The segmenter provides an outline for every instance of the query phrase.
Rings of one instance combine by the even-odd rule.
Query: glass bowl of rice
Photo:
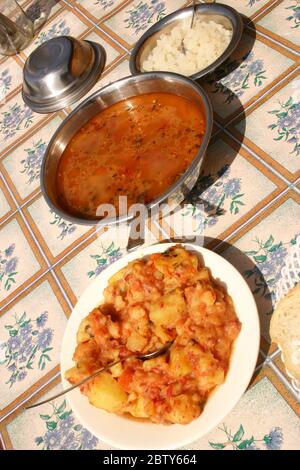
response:
[[[130,68],[132,75],[144,72],[165,71],[174,72],[195,79],[201,78],[217,69],[235,50],[241,38],[243,30],[243,22],[236,10],[226,5],[212,3],[197,5],[193,27],[191,27],[193,11],[193,6],[176,11],[165,17],[147,30],[139,40],[131,53],[130,62]]]

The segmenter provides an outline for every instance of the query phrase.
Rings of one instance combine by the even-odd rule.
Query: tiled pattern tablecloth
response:
[[[87,285],[109,264],[121,256],[124,245],[116,239],[112,230],[96,234],[94,229],[76,226],[62,219],[49,210],[41,194],[39,183],[40,165],[48,140],[71,108],[51,115],[34,114],[24,104],[20,94],[23,62],[31,51],[44,41],[57,35],[66,34],[99,42],[106,48],[107,60],[103,75],[91,92],[110,82],[129,74],[128,59],[132,46],[148,27],[165,15],[188,4],[185,0],[72,0],[56,2],[48,0],[54,4],[48,21],[30,46],[18,56],[0,59],[0,273],[0,434],[4,449],[106,449],[106,445],[94,437],[78,423],[64,399],[23,413],[21,407],[27,400],[34,401],[60,389],[59,362],[60,345],[68,317],[76,301]],[[248,281],[258,303],[262,329],[261,348],[256,370],[251,386],[235,408],[218,427],[189,447],[193,449],[295,449],[300,447],[299,397],[285,371],[278,348],[270,344],[268,328],[282,267],[300,229],[300,148],[299,144],[300,122],[300,82],[297,76],[297,56],[300,40],[300,6],[298,0],[271,1],[265,0],[230,0],[224,1],[244,14],[245,28],[241,44],[225,68],[202,83],[211,98],[215,112],[214,135],[208,151],[204,171],[191,195],[189,209],[180,217],[192,217],[198,231],[204,226],[207,246],[218,251],[235,265]],[[161,238],[168,226],[167,218],[160,225],[150,226],[147,232],[147,244]],[[199,199],[199,193],[205,206],[205,217],[199,217],[194,205]],[[33,2],[23,0],[26,9]]]

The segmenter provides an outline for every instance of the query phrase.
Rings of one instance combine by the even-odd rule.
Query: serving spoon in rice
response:
[[[196,14],[196,9],[197,3],[196,5],[196,0],[193,0],[193,10],[191,23],[190,27],[191,29],[193,28]],[[180,46],[180,50],[185,56],[187,51],[186,50],[184,42],[184,38],[183,40],[182,38]]]
[[[195,0],[193,0],[193,8],[192,17],[191,21],[190,28],[193,29],[196,17],[197,7],[197,1]],[[182,39],[180,47],[181,51],[185,56],[186,54],[186,50],[184,42],[184,39]],[[215,3],[215,0],[206,0],[206,3]]]
[[[24,407],[24,409],[31,409],[49,402],[71,391],[87,382],[99,374],[122,362],[126,361],[126,360],[134,358],[142,360],[147,360],[155,358],[168,352],[170,348],[174,342],[174,339],[160,348],[154,351],[143,354],[132,354],[112,362],[108,364],[104,367],[95,371],[95,372],[76,384],[51,397],[47,399],[29,406]]]
[[[196,9],[197,5],[196,0],[193,0],[193,9],[192,18],[190,26],[191,29],[193,29],[195,19],[196,15]],[[186,50],[184,42],[184,39],[181,40],[180,48],[181,52],[185,55],[186,55]]]
[[[194,24],[196,15],[197,7],[197,5],[196,0],[193,0],[193,11],[191,23],[191,29],[193,29]],[[206,0],[206,3],[215,3],[215,0]]]
[[[193,0],[193,10],[191,24],[191,28],[192,30],[194,25],[196,14],[197,5],[196,0]]]

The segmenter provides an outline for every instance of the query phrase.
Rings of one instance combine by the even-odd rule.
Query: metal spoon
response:
[[[154,358],[166,353],[170,348],[175,340],[173,340],[162,347],[155,351],[144,354],[132,354],[125,357],[117,360],[110,363],[104,367],[95,371],[95,372],[78,383],[49,398],[45,400],[30,406],[25,407],[25,409],[29,409],[34,408],[41,405],[53,400],[65,394],[82,385],[96,376],[102,372],[103,372],[110,368],[119,363],[127,360],[131,358],[138,358],[136,359],[146,360]]]
[[[195,20],[197,7],[196,0],[193,0],[193,11],[191,23],[191,29],[193,29],[194,24]],[[215,3],[215,0],[206,0],[206,3]]]
[[[191,28],[192,30],[194,25],[196,13],[196,6],[197,8],[196,0],[193,0],[193,11],[191,23]]]

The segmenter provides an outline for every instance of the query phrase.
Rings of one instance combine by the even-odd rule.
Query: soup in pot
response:
[[[200,106],[183,97],[167,93],[150,93],[133,97],[117,103],[97,114],[82,127],[73,137],[63,153],[59,163],[56,178],[57,191],[60,203],[69,213],[86,218],[95,218],[100,205],[109,203],[114,205],[118,214],[119,196],[127,196],[128,207],[137,202],[149,203],[166,191],[187,169],[197,153],[205,131],[205,116]]]

